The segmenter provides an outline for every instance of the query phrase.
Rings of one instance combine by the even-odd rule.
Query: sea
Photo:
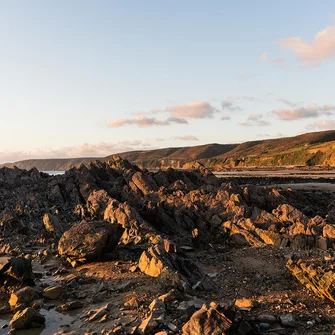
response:
[[[40,171],[46,173],[50,175],[61,175],[65,174],[65,171],[58,171],[53,170],[49,171]]]

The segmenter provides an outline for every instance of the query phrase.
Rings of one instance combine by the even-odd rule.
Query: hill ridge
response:
[[[335,167],[335,130],[307,133],[292,137],[278,138],[245,142],[238,144],[222,144],[214,143],[185,147],[172,147],[148,150],[137,150],[119,153],[120,156],[138,165],[143,168],[190,168],[195,161],[199,161],[207,167],[218,170],[229,167],[241,167],[300,166],[330,165]],[[93,160],[98,160],[107,161],[111,156],[105,157],[87,158],[33,159],[4,164],[6,166],[15,166],[25,169],[30,169],[34,167],[40,170],[66,170],[81,163],[86,164]]]

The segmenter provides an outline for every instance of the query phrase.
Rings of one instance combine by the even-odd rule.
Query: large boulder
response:
[[[113,251],[116,247],[123,233],[123,227],[119,224],[114,224],[103,221],[96,221],[90,222],[82,221],[81,223],[73,225],[68,231],[63,234],[58,244],[58,251],[60,255],[68,257],[70,260],[74,260],[82,262],[100,257],[104,253]]]

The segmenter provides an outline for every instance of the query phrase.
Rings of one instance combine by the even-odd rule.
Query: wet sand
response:
[[[273,170],[247,169],[245,170],[234,170],[218,172],[213,172],[216,176],[221,178],[238,177],[280,177],[303,178],[309,178],[313,179],[324,178],[335,179],[335,170],[313,170],[309,171],[296,169],[285,169]]]
[[[335,192],[335,184],[329,183],[328,183],[308,182],[306,183],[293,183],[281,184],[277,184],[269,185],[269,187],[281,187],[282,189],[286,189],[290,188],[296,190],[308,190],[306,191],[319,190],[333,192]]]

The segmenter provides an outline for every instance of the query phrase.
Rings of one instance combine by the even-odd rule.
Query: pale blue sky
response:
[[[29,158],[99,155],[132,149],[195,145],[213,142],[229,143],[302,133],[310,131],[335,128],[335,91],[334,87],[335,61],[335,1],[288,0],[278,1],[259,0],[249,1],[186,1],[70,0],[1,0],[0,8],[0,162]],[[172,116],[185,120],[184,124],[167,121],[168,125],[151,125],[152,120],[163,122]],[[213,118],[193,118],[198,108],[207,113]],[[222,101],[232,103],[230,110],[222,110]],[[138,127],[138,118],[142,118],[147,127]],[[153,109],[160,109],[161,113],[151,114]],[[291,37],[302,37],[292,41]],[[220,119],[229,116],[230,120]]]

